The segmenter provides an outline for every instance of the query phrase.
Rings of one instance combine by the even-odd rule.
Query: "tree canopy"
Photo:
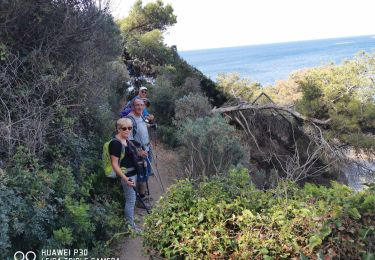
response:
[[[134,4],[127,17],[121,20],[117,21],[124,39],[123,59],[129,71],[130,76],[133,76],[134,82],[138,82],[142,76],[155,76],[156,74],[155,70],[157,66],[162,66],[171,63],[171,59],[173,58],[173,49],[167,47],[163,41],[163,34],[168,28],[176,23],[176,17],[173,13],[173,9],[171,5],[166,5],[160,0],[143,5],[141,0],[137,0]]]
[[[321,68],[311,69],[298,83],[303,95],[301,99],[297,103],[297,109],[305,115],[322,119],[331,119],[330,127],[327,130],[327,135],[331,138],[337,138],[355,147],[375,151],[375,55],[361,54],[352,60],[348,60],[341,65],[328,65]]]
[[[177,22],[176,15],[173,14],[173,7],[169,4],[165,5],[161,0],[154,2],[149,3],[143,6],[141,0],[137,0],[134,4],[127,17],[117,22],[118,23],[122,32],[126,36],[137,34],[141,34],[156,30],[163,32],[170,26],[174,25]]]

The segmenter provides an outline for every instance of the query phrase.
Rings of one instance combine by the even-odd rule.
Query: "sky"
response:
[[[164,0],[164,3],[171,4],[177,17],[177,24],[167,30],[165,37],[166,45],[176,45],[179,51],[188,50],[216,48],[281,42],[365,35],[375,35],[375,0],[229,0]],[[112,0],[112,14],[117,18],[126,17],[135,0]],[[144,5],[152,0],[143,0]]]

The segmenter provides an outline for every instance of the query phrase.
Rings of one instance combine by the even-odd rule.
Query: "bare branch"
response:
[[[280,106],[273,104],[261,105],[239,104],[240,105],[221,108],[215,108],[211,110],[211,113],[226,113],[238,111],[243,110],[267,110],[271,109],[278,110],[286,112],[290,114],[296,118],[305,121],[307,121],[322,125],[327,125],[330,123],[331,119],[322,120],[313,118],[309,118],[300,114],[300,113],[289,108]]]

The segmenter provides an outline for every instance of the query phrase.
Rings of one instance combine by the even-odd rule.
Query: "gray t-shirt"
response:
[[[137,125],[137,131],[135,137],[133,137],[133,131],[129,136],[129,140],[134,140],[140,143],[146,150],[147,151],[149,151],[149,144],[150,142],[148,130],[146,123],[142,117],[138,117],[133,114],[128,115],[131,116],[134,118],[134,119]]]

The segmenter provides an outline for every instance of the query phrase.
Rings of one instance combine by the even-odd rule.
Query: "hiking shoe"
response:
[[[140,235],[142,231],[141,227],[140,229],[136,224],[127,224],[127,232],[129,232],[129,235]]]
[[[137,235],[140,235],[142,233],[142,229],[140,228],[135,224],[130,227],[131,232]]]

